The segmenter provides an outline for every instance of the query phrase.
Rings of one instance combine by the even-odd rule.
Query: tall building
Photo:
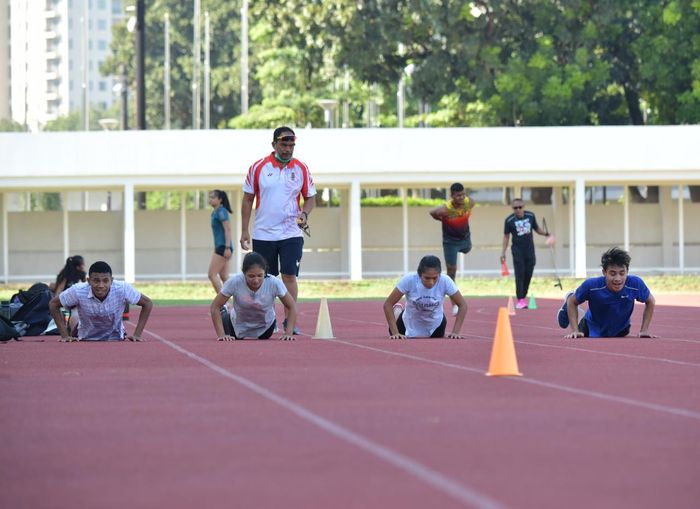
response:
[[[115,100],[112,89],[115,81],[112,77],[103,77],[98,70],[110,51],[112,25],[122,18],[122,0],[10,0],[10,33],[11,101],[12,119],[34,131],[40,130],[47,122],[76,110],[86,112],[86,104],[108,108]]]
[[[10,95],[10,0],[0,0],[0,120],[11,118]]]

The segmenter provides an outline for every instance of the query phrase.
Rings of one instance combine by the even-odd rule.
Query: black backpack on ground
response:
[[[20,336],[37,336],[42,334],[51,320],[51,316],[49,310],[49,302],[51,299],[51,293],[47,286],[43,285],[44,288],[38,287],[41,283],[37,283],[25,293],[30,293],[29,297],[19,309],[13,315],[11,321]]]
[[[17,330],[11,321],[4,316],[0,315],[0,342],[4,343],[13,339],[18,341],[21,334]]]
[[[39,282],[32,285],[29,289],[25,290],[20,290],[11,297],[10,302],[15,303],[19,303],[24,304],[37,294],[41,294],[45,292],[50,290],[47,284]]]

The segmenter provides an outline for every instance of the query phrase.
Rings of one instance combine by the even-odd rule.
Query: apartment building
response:
[[[11,113],[13,120],[27,126],[32,131],[40,131],[47,122],[76,110],[84,111],[87,104],[106,108],[115,101],[113,92],[114,78],[100,75],[99,67],[110,52],[111,26],[123,17],[123,0],[1,0],[9,3],[9,36]]]
[[[10,13],[10,0],[0,0],[0,120],[11,118],[10,97],[10,38]]]

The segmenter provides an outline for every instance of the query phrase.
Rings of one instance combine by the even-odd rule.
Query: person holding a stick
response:
[[[538,225],[535,214],[524,209],[524,201],[518,197],[511,202],[513,212],[506,219],[504,225],[504,234],[500,259],[502,264],[506,259],[506,251],[512,235],[512,241],[511,254],[512,254],[516,286],[516,309],[524,309],[528,307],[527,296],[536,261],[535,250],[533,236],[533,231],[547,237],[548,245],[553,244],[553,238]]]

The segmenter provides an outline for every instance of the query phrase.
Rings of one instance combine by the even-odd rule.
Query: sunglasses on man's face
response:
[[[296,140],[296,136],[292,135],[287,135],[289,136],[281,136],[276,139],[276,141],[281,142],[293,142]]]
[[[522,206],[513,206],[512,208],[515,210],[521,209],[524,207]]]

